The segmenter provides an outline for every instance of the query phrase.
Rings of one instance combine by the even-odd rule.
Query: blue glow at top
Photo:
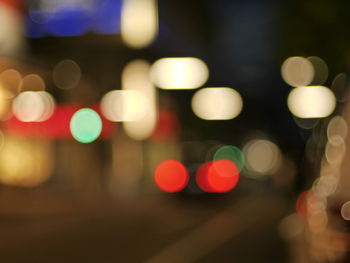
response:
[[[26,19],[26,33],[28,37],[35,38],[43,37],[48,35],[59,36],[79,36],[91,31],[101,34],[114,34],[120,32],[120,21],[122,0],[93,0],[92,4],[89,8],[81,2],[77,1],[73,4],[64,4],[49,10],[30,10]],[[43,3],[48,0],[42,0]]]

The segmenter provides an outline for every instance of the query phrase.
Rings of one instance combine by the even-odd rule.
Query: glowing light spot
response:
[[[70,89],[75,87],[79,82],[81,78],[81,70],[78,64],[72,60],[64,60],[55,65],[53,72],[53,80],[55,84],[58,88],[65,89]]]
[[[324,212],[326,210],[327,206],[327,199],[324,197],[317,195],[316,194],[314,191],[309,191],[306,201],[307,208],[307,212],[308,216],[313,215],[311,214],[316,214],[320,212]]]
[[[6,135],[3,147],[1,150],[0,159],[0,182],[5,185],[23,187],[35,187],[41,184],[50,178],[52,172],[53,166],[52,162],[53,158],[53,151],[50,143],[42,140],[33,140],[13,138]]]
[[[212,162],[207,162],[201,165],[197,171],[196,176],[196,182],[199,187],[204,191],[210,193],[220,193],[227,192],[233,189],[237,184],[239,180],[239,171],[236,165],[232,161],[228,160],[220,160]]]
[[[44,91],[46,87],[44,80],[38,75],[36,74],[28,74],[30,75],[26,75],[22,80],[21,85],[21,90],[24,91]]]
[[[281,70],[282,77],[287,84],[294,87],[309,85],[313,79],[314,77],[314,68],[312,64],[308,59],[301,57],[290,57],[284,61],[282,65]]]
[[[23,46],[23,23],[19,14],[15,9],[5,3],[10,1],[0,1],[0,44],[1,42],[0,49],[0,54],[10,56],[18,56],[19,54],[18,52],[22,50]]]
[[[341,208],[341,215],[343,219],[349,221],[350,219],[350,201],[348,201],[344,203]]]
[[[243,106],[243,102],[241,97],[239,93],[233,89],[229,88],[205,88],[201,89],[195,93],[192,99],[192,110],[199,118],[207,120],[227,120],[232,119],[238,116],[242,110]]]
[[[42,91],[35,92],[33,91],[27,91],[21,93],[14,99],[12,107],[14,115],[21,121],[26,122],[40,122],[44,121],[48,119],[52,116],[55,106],[54,100],[52,96],[48,92]]]
[[[156,0],[124,0],[122,8],[121,21],[121,34],[122,38],[126,45],[133,48],[142,48],[147,46],[152,43],[156,36],[158,32],[158,15],[157,4]]]
[[[323,118],[328,116],[334,111],[336,104],[335,96],[331,90],[323,86],[306,86],[296,88],[291,91],[288,97],[288,106],[292,114],[300,118]]]
[[[123,128],[127,135],[131,138],[135,140],[143,140],[149,138],[152,134],[156,126],[158,117],[157,115],[156,90],[152,83],[150,79],[150,66],[148,62],[143,60],[134,60],[127,64],[122,74],[122,90],[130,92],[136,92],[141,95],[142,99],[137,102],[137,107],[136,105],[132,106],[136,109],[139,108],[143,116],[140,118],[128,121],[123,123]]]
[[[347,136],[348,131],[348,127],[346,122],[343,117],[339,116],[336,116],[332,118],[328,125],[327,130],[327,136],[330,143],[334,145],[339,145],[337,144],[342,143],[342,139],[344,140]]]
[[[163,58],[158,60],[152,65],[151,72],[151,78],[154,84],[160,88],[165,89],[194,89],[199,87],[203,85],[207,80],[209,76],[209,71],[205,63],[201,60],[197,58],[192,57],[174,58]]]
[[[247,169],[258,174],[265,175],[270,175],[276,172],[280,168],[282,161],[281,153],[277,145],[270,141],[266,140],[257,139],[252,141],[248,143],[244,146],[243,151],[245,156],[246,164]]]
[[[78,142],[85,143],[90,143],[97,139],[101,133],[102,129],[102,122],[100,116],[93,110],[88,108],[84,108],[75,112],[70,122],[70,129],[73,136]]]
[[[113,90],[104,95],[101,101],[101,108],[102,112],[107,119],[114,122],[129,121],[134,121],[140,119],[144,117],[146,108],[145,103],[145,99],[140,92],[135,91],[117,90]]]
[[[337,143],[334,144],[334,143],[327,142],[325,150],[325,154],[327,161],[331,164],[340,164],[344,157],[345,156],[346,148],[345,142],[343,138],[339,137],[337,137],[338,139]]]
[[[200,166],[197,170],[196,175],[196,182],[199,188],[205,192],[211,193],[216,191],[214,191],[214,190],[210,185],[208,181],[208,170],[211,165],[212,165],[212,162],[206,162]]]
[[[313,189],[316,194],[321,197],[325,197],[329,196],[335,192],[338,185],[338,178],[335,176],[322,176],[318,178],[313,185]]]
[[[328,76],[328,67],[324,60],[321,59],[321,58],[314,56],[313,56],[306,58],[312,63],[314,70],[314,75],[313,79],[311,83],[313,85],[320,85],[324,84],[327,80]]]
[[[166,192],[171,192],[171,193],[180,191],[186,187],[189,179],[188,173],[186,168],[181,162],[174,160],[167,160],[162,162],[156,167],[154,176],[157,186],[162,190]]]
[[[0,120],[6,120],[9,116],[10,118],[11,111],[10,113],[11,107],[11,99],[12,95],[8,90],[4,88],[0,85]]]
[[[234,146],[227,145],[219,148],[215,153],[213,159],[213,161],[222,160],[229,160],[235,163],[237,167],[239,170],[240,171],[243,169],[244,165],[244,156],[240,149],[239,148]]]
[[[6,90],[7,95],[8,93],[9,98],[11,98],[18,94],[20,90],[20,85],[22,78],[21,74],[16,70],[12,69],[11,69],[3,71],[0,75],[0,85],[2,89]]]

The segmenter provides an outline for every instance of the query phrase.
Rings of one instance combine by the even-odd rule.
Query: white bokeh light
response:
[[[197,58],[191,57],[181,57],[177,58],[163,58],[158,60],[152,65],[151,72],[151,78],[154,84],[158,87],[164,89],[194,89],[199,87],[203,85],[207,80],[209,76],[209,72],[208,68],[205,63],[201,60]]]
[[[300,118],[321,118],[329,116],[334,111],[336,104],[336,100],[333,92],[329,89],[323,86],[304,86],[293,89],[290,93],[287,100],[288,106],[292,114]]]
[[[235,90],[231,88],[221,87],[216,88],[206,88],[198,90],[194,95],[192,99],[192,110],[199,118],[207,120],[227,120],[232,119],[238,116],[242,110],[243,106],[243,102],[241,97],[239,93]]]
[[[12,109],[14,114],[20,121],[27,122],[40,122],[44,121],[48,119],[52,116],[54,109],[55,105],[53,97],[47,92],[43,91],[36,92],[30,91],[20,93],[13,101]]]

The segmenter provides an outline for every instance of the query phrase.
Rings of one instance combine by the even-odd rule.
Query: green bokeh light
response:
[[[70,130],[72,135],[78,142],[85,143],[90,143],[97,139],[101,133],[102,129],[102,122],[100,116],[93,110],[88,108],[84,108],[75,112],[70,122]]]
[[[240,171],[243,169],[245,161],[244,158],[244,156],[241,150],[237,147],[229,145],[227,145],[220,147],[215,153],[213,159],[213,161],[222,160],[229,160],[235,163]]]

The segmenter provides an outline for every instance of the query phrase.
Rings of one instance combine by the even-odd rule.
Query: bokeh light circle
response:
[[[154,177],[157,186],[162,190],[166,192],[172,193],[181,191],[187,186],[189,179],[188,172],[185,166],[180,162],[176,160],[165,160],[158,165],[155,170]]]
[[[19,93],[20,89],[20,85],[22,80],[22,76],[21,75],[17,70],[13,69],[9,69],[4,71],[0,74],[0,88],[6,90],[6,94],[7,93],[9,98],[11,98],[15,96]]]
[[[341,215],[343,219],[349,221],[350,219],[350,201],[348,201],[344,203],[341,208]]]
[[[27,92],[22,92],[14,99],[12,107],[13,112],[17,119],[23,122],[41,122],[46,120],[50,118],[54,112],[55,104],[54,99],[51,94],[45,91],[25,91]]]
[[[194,89],[199,87],[203,85],[207,80],[209,76],[209,70],[205,62],[198,58],[192,57],[172,57],[170,58],[162,58],[158,60],[152,65],[150,74],[153,83],[158,87],[162,89],[178,90],[189,89]]]
[[[207,120],[227,120],[232,119],[236,117],[241,113],[243,106],[243,101],[241,95],[235,90],[231,88],[221,87],[217,87],[213,88],[204,88],[199,90],[194,94],[192,98],[191,105],[192,109],[196,116],[202,119]]]
[[[71,89],[75,87],[79,82],[81,78],[81,70],[79,66],[75,61],[71,60],[63,60],[58,63],[55,66],[52,74],[53,80],[56,86],[61,89]]]
[[[348,132],[348,126],[346,121],[343,117],[339,116],[334,116],[330,121],[327,127],[327,135],[329,142],[335,145],[336,145],[339,143],[339,139],[346,139]]]
[[[207,162],[201,165],[198,169],[196,175],[196,182],[199,188],[204,191],[210,193],[222,193],[227,192],[233,189],[237,184],[239,180],[239,172],[238,168],[235,163],[229,160],[217,160],[219,161]]]
[[[284,61],[281,67],[281,74],[284,81],[289,85],[295,87],[309,85],[313,79],[314,77],[314,68],[312,64],[308,59],[301,57],[290,57]]]
[[[312,81],[312,85],[320,85],[324,84],[327,80],[329,72],[328,67],[325,61],[319,57],[315,56],[311,56],[311,57],[306,58],[311,62],[314,69],[314,76]]]
[[[278,146],[274,143],[268,140],[256,139],[249,142],[244,146],[243,150],[245,157],[246,163],[246,167],[248,170],[261,175],[269,175],[273,174],[281,167],[282,161],[282,155],[280,150]]]
[[[334,110],[336,106],[336,99],[332,91],[326,87],[322,86],[304,86],[302,87],[295,88],[289,93],[287,101],[288,107],[292,114],[300,118],[321,118],[329,116]]]
[[[26,75],[22,80],[20,85],[20,89],[23,91],[43,91],[46,89],[46,85],[45,82],[42,77],[37,74],[28,74],[30,75]]]
[[[211,193],[216,191],[210,186],[210,185],[208,181],[208,170],[209,168],[212,164],[212,162],[205,162],[197,169],[196,176],[196,182],[199,188],[205,192]]]
[[[104,116],[109,120],[113,122],[126,122],[135,121],[139,120],[143,118],[147,112],[148,108],[147,107],[149,104],[146,97],[140,92],[135,90],[112,90],[104,95],[101,101],[101,110]]]
[[[215,152],[215,153],[213,157],[213,161],[224,160],[229,160],[232,162],[234,162],[239,170],[240,172],[243,169],[245,161],[244,156],[241,150],[237,147],[230,145],[225,145],[221,147]]]
[[[102,129],[102,121],[99,115],[94,110],[87,108],[83,108],[74,113],[70,122],[70,128],[72,136],[79,142],[84,143],[90,143],[94,141],[98,138],[101,133]]]

